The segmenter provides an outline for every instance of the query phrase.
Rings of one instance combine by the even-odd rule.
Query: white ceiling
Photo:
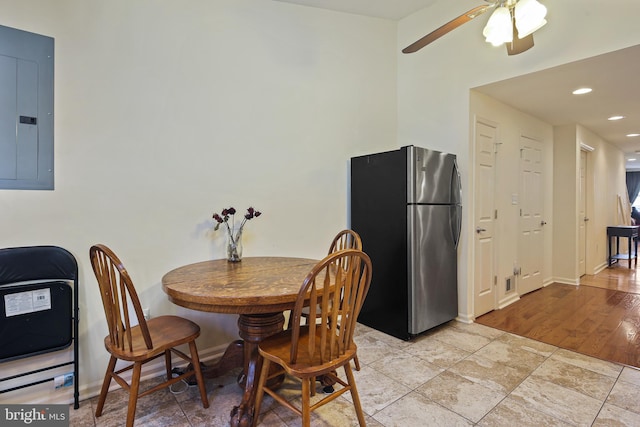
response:
[[[640,132],[640,45],[627,48],[575,62],[479,87],[477,90],[553,125],[579,123],[605,140],[615,145],[625,153],[627,158],[634,157],[639,160],[627,163],[627,168],[640,168],[640,154],[636,155],[635,151],[640,151],[640,137],[628,138],[627,134]],[[591,87],[594,92],[579,96],[570,94],[573,90],[583,86]],[[613,115],[625,116],[624,120],[612,121],[606,120]]]
[[[630,133],[640,133],[640,56],[640,45],[606,54],[483,86],[475,89],[553,125],[579,123],[622,150],[628,158],[634,157],[639,160],[627,163],[627,168],[640,169],[640,150],[640,137],[630,138],[625,136]],[[276,0],[295,4],[394,20],[399,20],[423,8],[431,6],[437,0]],[[571,95],[571,90],[587,85],[593,89],[592,93],[578,97]],[[612,123],[606,119],[613,115],[622,115],[626,118]],[[442,16],[442,24],[456,17]],[[436,28],[424,28],[426,34]],[[413,54],[429,54],[425,51]]]
[[[399,20],[417,11],[435,3],[438,0],[275,0],[285,2],[325,9],[393,20]]]

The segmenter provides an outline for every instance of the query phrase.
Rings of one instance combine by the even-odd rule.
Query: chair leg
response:
[[[356,371],[360,371],[360,367],[359,360],[357,354],[356,354],[354,358],[354,363]]]
[[[344,369],[350,386],[350,392],[352,396],[354,406],[359,423],[360,427],[366,427],[365,418],[362,410],[361,403],[359,397],[353,372],[349,363],[344,365]]]
[[[199,358],[195,341],[191,341],[189,344],[191,357],[191,361],[195,372],[196,380],[198,384],[202,402],[204,408],[208,408],[209,404],[208,399],[201,368]]]
[[[171,351],[169,350],[165,350],[165,363],[166,375],[167,381],[171,379],[172,378],[172,374]]]
[[[302,381],[302,427],[309,427],[311,424],[311,392],[310,387],[312,387],[311,378],[303,378]]]
[[[101,417],[103,409],[106,398],[110,384],[117,360],[114,356],[111,356],[105,375],[99,398],[97,405],[96,411],[95,413],[96,417]]]
[[[311,378],[303,378],[302,381],[302,427],[310,427],[310,386]]]
[[[142,364],[138,362],[134,363],[130,387],[129,393],[130,393],[129,397],[128,408],[126,423],[126,427],[133,427],[134,423],[136,409],[140,383],[141,371]]]
[[[252,422],[252,427],[257,426],[261,405],[263,398],[264,392],[264,388],[269,372],[270,365],[270,361],[266,359],[262,359],[262,367],[256,388],[256,393],[254,406],[254,410]]]

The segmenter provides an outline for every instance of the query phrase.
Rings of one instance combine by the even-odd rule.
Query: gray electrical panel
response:
[[[53,124],[54,88],[54,38],[48,37],[0,25],[0,189],[19,189],[50,190],[54,189],[54,138]]]

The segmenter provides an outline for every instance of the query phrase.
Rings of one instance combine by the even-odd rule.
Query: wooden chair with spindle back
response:
[[[334,238],[330,246],[328,254],[342,250],[347,249],[353,249],[362,250],[362,242],[360,237],[358,233],[350,229],[346,229],[339,232]]]
[[[361,239],[358,233],[350,229],[346,229],[341,231],[335,236],[330,245],[328,253],[329,254],[345,249],[353,249],[362,250],[362,244]],[[302,313],[302,317],[307,322],[309,321],[310,313],[309,307],[304,307]],[[360,366],[358,356],[356,355],[354,359],[355,370],[360,371]],[[320,310],[316,310],[316,318],[319,311]],[[342,269],[348,266],[341,265]]]
[[[90,257],[94,273],[98,282],[109,332],[104,341],[106,349],[111,355],[96,408],[96,417],[101,416],[111,380],[115,380],[121,387],[129,392],[129,399],[126,426],[131,427],[134,423],[137,399],[171,385],[195,374],[204,409],[209,405],[195,341],[200,334],[200,328],[196,323],[178,316],[160,316],[145,320],[141,304],[131,278],[122,263],[112,250],[100,244],[90,247]],[[143,392],[139,391],[142,365],[150,361],[164,355],[167,380]],[[194,371],[187,371],[172,378],[172,352],[192,365]],[[190,350],[190,357],[174,347],[187,343]],[[132,363],[126,367],[115,371],[117,359]],[[133,370],[130,384],[121,376],[122,372]]]
[[[372,269],[370,259],[364,252],[354,249],[345,249],[328,255],[314,267],[305,279],[298,294],[292,314],[292,327],[264,340],[258,346],[262,367],[257,388],[253,425],[257,425],[262,398],[265,392],[271,396],[279,403],[301,416],[303,426],[310,426],[310,412],[334,399],[349,390],[360,426],[366,426],[350,362],[355,357],[357,349],[353,339],[357,318],[370,286]],[[267,381],[285,373],[302,380],[302,408],[296,407],[269,387]],[[343,387],[310,406],[310,397],[315,389],[315,379],[319,376],[327,376]],[[301,325],[300,318],[304,306],[319,307],[317,321]],[[347,380],[343,381],[335,373],[340,366],[344,368]],[[272,364],[277,364],[279,369],[271,369]],[[346,269],[335,267],[344,264]]]

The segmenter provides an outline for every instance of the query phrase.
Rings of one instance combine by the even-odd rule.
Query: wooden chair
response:
[[[172,352],[192,364],[195,374],[204,408],[208,408],[209,404],[203,379],[195,340],[200,334],[200,327],[192,321],[176,316],[160,316],[145,320],[139,299],[130,276],[119,259],[108,247],[99,244],[90,247],[90,257],[93,269],[98,282],[109,331],[104,341],[106,349],[111,355],[96,409],[96,418],[101,415],[112,378],[124,389],[129,392],[129,397],[126,427],[133,426],[138,398],[169,386],[186,378],[193,376],[194,372],[189,370],[182,374],[172,378],[172,367],[171,356]],[[161,356],[165,358],[167,381],[140,393],[139,389],[142,365]],[[122,369],[115,371],[117,359],[133,363]],[[191,357],[174,347],[188,343]],[[121,376],[122,372],[133,370],[130,384]],[[133,325],[136,317],[139,325]]]
[[[350,362],[355,357],[357,349],[353,339],[357,318],[370,286],[371,276],[371,261],[364,252],[353,249],[345,249],[328,255],[314,267],[304,280],[298,295],[292,314],[293,318],[292,327],[262,341],[259,345],[262,366],[257,389],[253,425],[257,423],[263,396],[265,392],[271,396],[279,403],[301,416],[303,426],[310,426],[310,412],[335,399],[347,391],[351,393],[355,409],[360,426],[366,426]],[[302,407],[298,408],[286,400],[266,384],[268,380],[284,373],[296,377],[302,381]],[[315,391],[315,378],[319,376],[327,376],[343,387],[312,405],[309,398]],[[302,310],[304,306],[319,307],[318,321],[302,325],[300,321]],[[346,382],[339,378],[334,371],[343,366],[347,378]],[[278,369],[270,370],[272,363],[278,365]],[[346,265],[348,269],[336,268],[337,265]]]
[[[328,255],[344,249],[353,249],[362,250],[362,245],[360,236],[354,230],[346,229],[339,232],[334,238],[329,248]],[[304,307],[301,314],[307,323],[310,316],[310,312],[309,307]],[[292,325],[290,321],[288,325]],[[358,366],[357,370],[359,370]]]
[[[345,249],[353,249],[362,250],[362,244],[361,239],[358,233],[350,229],[346,229],[339,232],[334,238],[330,246],[329,250],[329,254]]]
[[[350,229],[346,229],[339,232],[334,238],[330,246],[328,253],[329,254],[345,249],[353,249],[362,250],[362,244],[361,239],[358,233]],[[304,307],[302,313],[302,317],[307,322],[309,321],[310,313],[309,307]],[[355,370],[360,371],[360,366],[358,356],[356,355],[354,359]],[[316,311],[316,319],[318,316],[319,308]],[[343,264],[342,268],[347,268]]]

